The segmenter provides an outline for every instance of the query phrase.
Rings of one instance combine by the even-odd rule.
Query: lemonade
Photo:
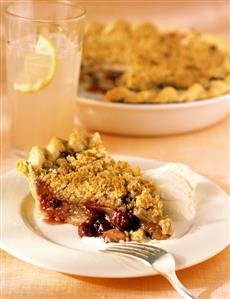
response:
[[[24,153],[28,151],[32,145],[38,144],[44,146],[52,136],[57,136],[63,138],[67,138],[72,129],[75,110],[75,99],[77,92],[78,81],[81,58],[81,50],[79,46],[68,39],[65,34],[57,33],[50,33],[41,37],[41,35],[29,35],[25,38],[11,42],[7,44],[7,78],[8,98],[10,111],[11,135],[12,148],[16,149],[18,153]],[[47,43],[51,52],[43,50],[41,45],[41,41]]]

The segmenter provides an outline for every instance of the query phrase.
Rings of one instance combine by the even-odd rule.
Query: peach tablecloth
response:
[[[49,299],[53,298],[62,299],[71,299],[75,298],[84,299],[148,299],[152,298],[161,299],[173,298],[180,298],[164,278],[158,276],[130,279],[111,279],[89,278],[64,274],[40,268],[26,263],[17,259],[5,252],[0,251],[1,263],[1,299]],[[230,119],[228,118],[213,127],[197,132],[177,136],[142,138],[123,137],[108,135],[102,135],[105,144],[111,153],[133,155],[166,161],[173,161],[185,163],[197,172],[211,179],[228,192],[230,187],[229,168],[229,146],[230,138],[229,133]],[[192,26],[207,31],[214,31],[225,35],[229,34],[229,24],[228,1],[131,1],[78,1],[87,7],[89,19],[94,19],[108,21],[119,17],[138,21],[151,20],[161,25],[173,25]],[[178,276],[191,291],[200,298],[225,299],[230,298],[230,286],[229,282],[230,274],[230,250],[227,248],[214,257],[197,265],[184,270],[178,271]],[[11,156],[5,145],[7,141],[5,134],[1,131],[1,173],[4,174],[8,170],[14,168],[16,158]],[[1,120],[4,120],[5,112],[1,110]],[[1,63],[1,72],[4,65]],[[9,1],[3,1],[4,5]]]

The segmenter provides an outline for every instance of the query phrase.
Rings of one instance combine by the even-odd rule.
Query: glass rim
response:
[[[65,0],[61,0],[57,1],[54,3],[53,4],[62,4],[74,7],[80,10],[80,12],[78,15],[70,17],[53,19],[46,18],[46,19],[39,18],[27,17],[14,13],[10,11],[10,8],[18,4],[31,4],[36,6],[36,5],[40,4],[40,5],[45,3],[52,4],[48,1],[43,1],[39,3],[34,2],[30,2],[23,0],[25,1],[21,1],[13,2],[7,5],[7,7],[5,9],[5,15],[8,16],[20,19],[25,21],[36,22],[46,23],[57,22],[69,22],[78,20],[82,18],[86,15],[86,10],[85,8],[74,4],[73,1]]]

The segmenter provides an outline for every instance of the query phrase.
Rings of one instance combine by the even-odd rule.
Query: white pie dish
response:
[[[87,128],[102,132],[124,135],[147,136],[154,136],[175,134],[198,130],[209,126],[216,123],[228,115],[230,110],[230,94],[226,94],[215,98],[186,103],[164,104],[136,104],[112,103],[101,100],[98,96],[84,93],[84,97],[79,96],[76,100],[77,112],[77,120],[79,124]]]

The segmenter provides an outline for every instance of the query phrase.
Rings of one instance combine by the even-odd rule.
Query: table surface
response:
[[[1,263],[1,292],[0,298],[4,299],[11,298],[15,299],[20,298],[26,299],[33,298],[67,298],[100,299],[133,298],[151,298],[162,299],[180,298],[163,277],[157,276],[128,279],[107,279],[84,277],[64,274],[40,268],[26,263],[15,258],[4,251],[0,251]],[[140,137],[131,137],[102,134],[102,138],[110,153],[132,155],[161,160],[166,162],[171,161],[184,163],[188,165],[195,171],[209,178],[223,188],[226,192],[230,193],[229,163],[230,117],[209,128],[196,132],[174,136],[144,138]],[[210,259],[190,268],[178,271],[178,277],[193,293],[201,298],[217,298],[224,299],[230,298],[230,286],[229,282],[230,274],[229,260],[230,254],[230,249],[226,248],[221,253]],[[16,158],[11,155],[7,147],[8,138],[4,131],[4,120],[5,114],[3,93],[1,91],[1,118],[3,126],[1,132],[1,175],[14,167]],[[226,9],[217,6],[223,17],[215,28],[217,32],[226,34]],[[206,19],[211,16],[205,11],[205,21],[200,26],[205,29],[210,23]],[[195,22],[190,13],[189,23]],[[5,79],[1,80],[1,88],[3,85]],[[205,1],[214,5],[214,1]],[[161,19],[158,15],[159,20],[164,20],[164,14]],[[142,18],[144,13],[142,8],[141,14]],[[136,19],[139,14],[135,14]]]

